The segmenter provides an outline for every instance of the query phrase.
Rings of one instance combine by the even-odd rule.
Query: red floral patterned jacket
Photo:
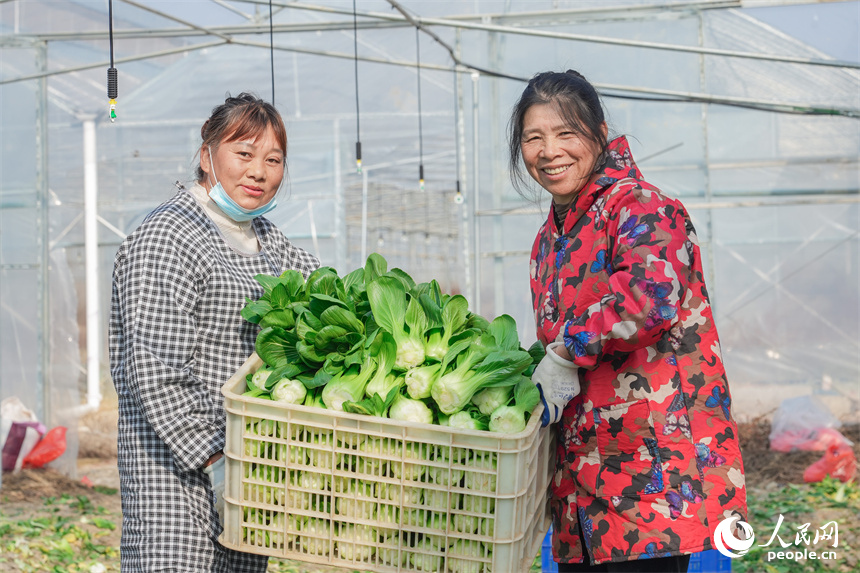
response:
[[[632,158],[625,137],[611,141],[603,166],[589,181],[566,216],[561,234],[557,229],[552,211],[536,237],[531,257],[531,287],[539,339],[546,345],[561,335],[579,371],[582,391],[565,409],[559,428],[556,476],[552,484],[553,552],[559,562],[583,562],[579,527],[593,563],[692,553],[712,549],[712,535],[716,525],[732,514],[746,520],[746,494],[736,423],[732,420],[730,395],[704,279],[696,234],[684,206],[644,181]]]

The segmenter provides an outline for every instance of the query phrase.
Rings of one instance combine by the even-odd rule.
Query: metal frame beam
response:
[[[737,58],[744,58],[776,62],[860,69],[860,63],[845,61],[737,51],[703,47],[632,40],[616,38],[539,30],[532,28],[487,23],[488,18],[482,18],[482,22],[472,22],[457,17],[431,18],[416,16],[409,18],[402,15],[377,12],[355,12],[361,17],[403,26],[418,24],[426,26],[437,26],[556,39],[687,53]],[[182,33],[186,36],[214,35],[229,41],[233,34],[267,34],[271,30],[268,24],[225,27],[204,27],[193,24],[130,0],[121,0],[129,4],[183,24],[189,28],[168,32],[174,37]],[[280,7],[352,16],[353,11],[323,6],[279,0],[273,0],[272,5]],[[301,31],[322,31],[321,26],[337,26],[329,29],[344,29],[340,26],[352,26],[347,21],[315,24]],[[35,35],[41,39],[68,39],[72,32],[62,35]],[[280,25],[272,27],[279,32],[297,31],[288,25]],[[241,2],[269,5],[265,0],[236,0]],[[632,7],[627,7],[628,19],[635,19],[636,10]],[[105,33],[100,37],[95,34],[88,35],[88,39],[100,39],[106,37]],[[558,11],[560,15],[571,15],[576,11]],[[688,10],[699,3],[684,3]],[[153,32],[149,37],[157,37]],[[120,37],[116,31],[114,37]],[[648,5],[652,10],[655,5]],[[663,8],[671,9],[670,5]],[[728,7],[722,4],[720,8]]]
[[[633,18],[640,19],[650,16],[663,18],[667,12],[686,15],[697,11],[732,8],[740,8],[742,4],[741,0],[695,0],[686,2],[639,4],[545,10],[447,16],[447,20],[482,21],[489,19],[499,22],[507,20],[518,23],[550,19],[557,23],[559,16],[575,21],[615,20],[620,19],[628,20]]]
[[[767,207],[830,204],[855,204],[860,203],[860,189],[851,189],[843,191],[828,193],[814,193],[810,191],[791,193],[742,195],[751,199],[739,200],[723,200],[697,201],[691,198],[681,197],[684,205],[688,210],[701,209]],[[546,214],[546,208],[531,204],[499,209],[489,209],[476,212],[474,216],[483,217],[506,215],[510,216],[519,215]],[[742,196],[739,192],[736,196]]]
[[[756,59],[768,61],[851,68],[860,69],[860,64],[852,62],[775,55],[672,44],[668,44],[577,34],[554,32],[494,24],[460,21],[450,18],[431,18],[412,16],[413,21],[426,26],[439,26],[540,37],[635,47],[719,56]],[[273,0],[273,4],[297,9],[312,10],[345,15],[353,15],[352,11],[308,4],[288,3]],[[405,16],[376,12],[357,12],[356,14],[364,17],[390,21],[406,21]],[[263,0],[236,0],[241,2],[269,4]]]
[[[252,35],[269,35],[270,28],[268,24],[259,24],[250,23],[237,25],[209,27],[205,30],[184,28],[154,28],[144,29],[114,30],[114,39],[175,38],[193,38],[202,36],[223,34],[231,36]],[[273,24],[272,31],[276,34],[303,33],[310,33],[330,31],[352,31],[354,25],[350,22],[293,23]],[[102,40],[107,39],[108,33],[104,31],[98,31],[78,32],[70,31],[40,34],[36,35],[40,40],[51,41],[94,40]],[[401,28],[411,27],[407,22],[364,21],[356,23],[359,30],[370,29]]]
[[[793,113],[811,107],[808,103],[771,101],[729,96],[721,96],[715,97],[708,94],[609,84],[595,82],[593,85],[606,97],[620,97],[613,92],[643,94],[665,98],[681,98],[687,102],[694,102],[755,108],[765,111]],[[124,63],[172,55],[227,44],[226,40],[211,42],[123,58],[116,59],[115,63]],[[66,69],[46,71],[35,74],[0,80],[0,85],[42,78],[50,76],[107,67],[110,63],[106,61]],[[274,50],[353,60],[354,54],[275,45]],[[358,56],[360,61],[415,68],[419,64],[406,60],[393,60],[363,56]],[[860,108],[827,107],[828,115],[841,115],[849,117],[860,117]],[[271,45],[265,43],[244,41],[231,38],[230,44],[254,47],[269,50]],[[453,67],[423,62],[419,65],[423,69],[451,71]],[[461,73],[474,73],[469,69],[458,66],[454,70]],[[507,78],[519,81],[527,81],[527,78]]]

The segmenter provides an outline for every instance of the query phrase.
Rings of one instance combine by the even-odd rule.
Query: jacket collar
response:
[[[563,234],[569,233],[583,215],[588,212],[602,192],[621,179],[631,178],[641,182],[642,176],[632,157],[626,137],[620,136],[609,143],[598,168],[580,192],[567,214],[563,226]],[[556,234],[555,216],[554,212],[555,206],[550,209],[548,223],[554,234]]]

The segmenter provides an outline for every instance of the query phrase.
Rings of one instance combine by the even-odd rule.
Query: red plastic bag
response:
[[[59,457],[65,452],[66,446],[66,436],[67,428],[61,426],[50,429],[24,459],[22,466],[25,468],[40,468]]]
[[[842,424],[832,413],[827,406],[818,396],[808,395],[784,399],[773,417],[769,438],[770,450],[788,452],[799,450],[826,451],[830,446],[844,444],[849,446],[853,444],[838,429]]]
[[[833,446],[843,445],[850,446],[851,442],[839,431],[832,428],[823,427],[809,430],[786,431],[770,436],[770,448],[775,451],[784,452],[790,452],[795,450],[816,451],[824,451]]]
[[[851,447],[845,444],[833,444],[828,447],[823,457],[819,460],[807,467],[803,476],[805,482],[817,482],[821,481],[828,475],[843,482],[847,482],[853,479],[856,473],[856,459],[853,451]]]

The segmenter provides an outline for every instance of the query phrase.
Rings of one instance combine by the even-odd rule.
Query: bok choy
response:
[[[436,280],[419,284],[401,269],[390,269],[384,258],[373,252],[362,267],[341,277],[332,267],[320,267],[305,280],[297,271],[288,271],[279,276],[257,275],[262,294],[257,300],[247,299],[241,316],[260,327],[254,347],[265,366],[248,378],[247,396],[402,420],[449,424],[453,427],[509,432],[522,431],[535,404],[527,387],[514,391],[522,383],[534,388],[529,378],[544,351],[538,342],[527,350],[520,346],[515,320],[506,314],[489,321],[470,311],[465,296],[444,294]]]

